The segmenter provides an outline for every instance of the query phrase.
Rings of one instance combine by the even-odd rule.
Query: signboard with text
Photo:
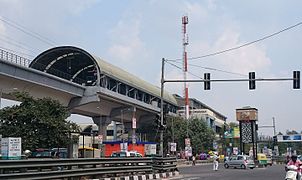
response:
[[[6,138],[2,138],[1,143],[1,147],[2,159],[21,159],[21,138],[17,138],[10,137]]]
[[[171,141],[170,146],[170,151],[172,152],[176,152],[177,143],[172,143]]]
[[[277,142],[301,142],[302,140],[302,135],[300,134],[295,134],[293,135],[277,135]]]
[[[258,119],[258,110],[255,108],[248,108],[244,109],[236,109],[236,117],[237,121],[257,121]]]
[[[132,128],[135,129],[136,129],[136,118],[134,116],[132,119]]]
[[[145,144],[145,154],[148,155],[155,155],[156,153],[156,144]]]

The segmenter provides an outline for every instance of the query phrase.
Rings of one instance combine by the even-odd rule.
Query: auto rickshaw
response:
[[[260,166],[265,166],[266,168],[267,164],[267,156],[266,155],[262,153],[258,153],[257,155],[257,159],[259,163]]]

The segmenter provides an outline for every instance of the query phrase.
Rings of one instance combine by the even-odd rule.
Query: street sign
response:
[[[176,152],[177,143],[170,143],[170,151],[172,152]]]
[[[132,128],[135,129],[136,129],[136,118],[134,116],[132,119]]]

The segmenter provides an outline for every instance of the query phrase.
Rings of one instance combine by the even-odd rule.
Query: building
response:
[[[190,98],[189,101],[190,113],[190,117],[195,117],[199,119],[204,119],[210,128],[212,128],[217,134],[221,134],[224,130],[224,128],[226,121],[227,117],[218,112],[212,108],[203,103],[198,100],[194,98]],[[177,102],[179,108],[177,111],[177,112],[180,116],[184,117],[184,98],[178,95],[174,94],[174,96]]]

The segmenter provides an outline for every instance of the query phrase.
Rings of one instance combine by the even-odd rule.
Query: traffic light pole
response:
[[[164,131],[162,127],[163,127],[163,122],[164,114],[163,110],[164,104],[163,95],[164,97],[164,82],[165,84],[164,75],[164,70],[165,60],[166,59],[162,58],[162,66],[161,83],[161,91],[160,112],[160,150],[159,155],[163,157],[164,156],[163,149],[163,140],[164,142],[163,135]]]
[[[210,90],[210,82],[241,82],[248,81],[249,83],[250,89],[252,90],[256,88],[255,82],[258,81],[288,81],[292,80],[293,82],[293,88],[296,89],[300,89],[300,71],[294,71],[293,76],[293,78],[260,78],[256,79],[255,77],[255,73],[250,71],[249,75],[249,79],[210,79],[210,74],[208,73],[205,74],[205,79],[195,79],[191,80],[185,79],[181,79],[165,80],[164,77],[164,68],[166,59],[162,58],[162,63],[161,80],[160,109],[160,150],[159,155],[163,157],[164,156],[163,151],[163,145],[164,139],[163,137],[164,129],[162,128],[164,124],[163,125],[164,119],[164,111],[163,113],[164,105],[164,98],[163,100],[164,92],[164,83],[169,82],[173,83],[174,82],[204,82],[206,87],[205,90]]]

